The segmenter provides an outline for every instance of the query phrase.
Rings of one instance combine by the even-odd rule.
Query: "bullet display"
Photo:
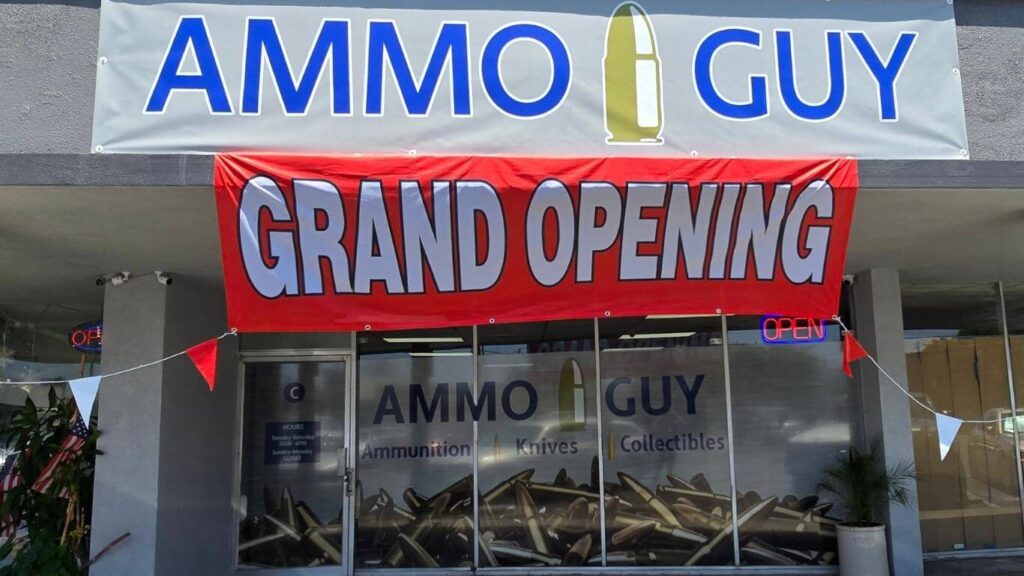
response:
[[[670,473],[664,483],[648,485],[623,471],[608,471],[618,482],[606,482],[605,512],[608,566],[706,566],[731,564],[733,553],[732,504],[728,495],[717,492],[702,474],[688,479]],[[478,559],[481,567],[525,567],[601,565],[600,495],[588,488],[598,480],[592,473],[588,483],[579,484],[565,468],[550,477],[535,479],[534,469],[525,469],[497,483],[479,496],[480,531]],[[433,494],[422,494],[410,487],[397,502],[385,489],[357,503],[355,530],[355,554],[362,567],[426,568],[472,566],[474,541],[472,476],[465,476]],[[740,554],[742,563],[769,566],[827,565],[836,563],[836,519],[827,516],[832,504],[810,497],[765,497],[754,491],[737,493]],[[338,564],[342,561],[341,540],[344,531],[339,518],[324,523],[307,503],[296,499],[287,486],[276,499],[270,490],[264,490],[265,513],[246,518],[241,524],[239,550],[240,565],[270,567]]]

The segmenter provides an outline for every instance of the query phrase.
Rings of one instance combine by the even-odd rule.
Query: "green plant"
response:
[[[22,478],[20,485],[6,492],[0,505],[0,519],[13,519],[27,527],[27,537],[0,536],[0,561],[6,564],[0,568],[0,576],[34,576],[43,574],[57,576],[77,576],[86,574],[89,560],[89,520],[91,516],[92,492],[97,431],[93,430],[78,457],[67,460],[55,470],[53,484],[43,493],[34,491],[31,486],[68,434],[75,407],[73,400],[60,398],[51,387],[46,408],[39,408],[29,397],[21,409],[13,413],[0,429],[0,444],[18,452],[18,467]],[[59,496],[65,490],[66,497]]]
[[[848,509],[847,524],[858,526],[876,525],[875,514],[884,504],[891,502],[906,506],[914,501],[913,484],[916,478],[913,463],[901,462],[887,469],[883,459],[881,443],[877,438],[870,445],[867,451],[863,452],[852,446],[845,457],[840,457],[824,471],[825,478],[819,485],[819,489],[836,497]]]

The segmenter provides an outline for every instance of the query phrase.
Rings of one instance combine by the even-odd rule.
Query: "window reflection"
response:
[[[839,327],[835,323],[796,318],[762,323],[761,317],[728,318],[737,484],[741,502],[748,505],[770,497],[777,503],[771,517],[740,527],[741,563],[755,565],[827,565],[837,563],[836,524],[846,512],[833,509],[833,503],[817,499],[817,486],[822,478],[822,470],[844,454],[851,445],[862,445],[859,386],[841,372],[842,350]]]
[[[907,285],[902,288],[908,382],[913,395],[935,409],[963,419],[999,419],[1010,415],[1008,375],[998,293],[994,284],[972,285]],[[1019,546],[1024,544],[1016,466],[1019,451],[1012,432],[997,424],[963,424],[945,460],[939,460],[935,415],[912,403],[911,409],[923,546],[925,552]]]
[[[387,333],[366,333],[359,335],[359,362],[357,459],[355,561],[359,567],[392,568],[470,567],[472,563],[473,490],[472,463],[473,360],[471,327]]]
[[[600,348],[605,444],[604,481],[610,504],[606,511],[609,566],[696,566],[733,565],[734,561],[732,510],[728,453],[725,384],[720,318],[650,317],[600,320]],[[754,502],[741,519],[759,518],[771,503]]]
[[[484,412],[480,419],[480,566],[560,566],[601,565],[595,385],[594,324],[592,320],[479,327],[479,395]]]

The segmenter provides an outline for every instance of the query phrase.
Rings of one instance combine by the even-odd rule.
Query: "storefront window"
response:
[[[686,566],[733,565],[734,553],[721,318],[638,318],[600,320],[600,354],[605,448],[604,479],[609,504],[606,511],[608,566]]]
[[[938,411],[963,419],[988,420],[1010,416],[1008,374],[998,291],[993,284],[971,285],[909,285],[903,287],[903,307],[908,380],[912,394]],[[923,546],[925,552],[1024,546],[1017,472],[1018,447],[1012,433],[999,424],[963,424],[945,460],[939,458],[935,418],[930,412],[911,404]]]
[[[60,306],[47,306],[36,309],[25,309],[0,305],[0,382],[63,381],[100,374],[102,327],[100,321],[88,322],[91,316]],[[47,407],[50,385],[27,385],[23,386],[3,385],[0,389],[0,427],[10,418],[11,414],[24,406],[26,399],[30,398],[39,407]],[[65,398],[71,395],[67,385],[58,384],[53,386],[59,397]],[[0,463],[8,456],[7,448],[0,442]],[[97,406],[93,412],[94,416],[100,411]],[[79,349],[74,343],[80,343]]]
[[[345,458],[344,451],[346,364],[340,361],[303,361],[299,362],[249,362],[245,366],[241,483],[241,522],[239,532],[238,563],[240,567],[292,567],[341,564],[345,489]]]
[[[480,566],[572,566],[601,564],[596,383],[593,320],[479,327],[479,394],[481,415],[479,419],[480,537]]]
[[[366,333],[359,336],[358,432],[355,553],[356,566],[382,568],[471,567],[473,559],[473,414],[474,410],[472,328],[463,328],[395,333]]]
[[[752,565],[825,565],[837,563],[836,523],[844,514],[829,502],[818,501],[817,492],[823,469],[845,453],[851,445],[861,445],[860,395],[856,383],[841,372],[842,347],[838,325],[804,318],[728,318],[736,471],[740,525],[741,563]]]
[[[1024,283],[1003,283],[1002,288],[1005,307],[1006,331],[1009,337],[1008,341],[1009,345],[1016,407],[1016,419],[1010,417],[1003,421],[1000,437],[1012,442],[1018,446],[1017,452],[1019,457],[1024,457],[1024,398]],[[1014,435],[1014,422],[1016,426],[1017,435]]]

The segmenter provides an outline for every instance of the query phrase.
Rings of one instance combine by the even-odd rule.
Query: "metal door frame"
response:
[[[351,576],[353,572],[354,519],[355,443],[354,438],[356,433],[355,408],[356,395],[355,391],[356,372],[355,335],[353,332],[349,349],[276,349],[240,351],[238,363],[238,390],[235,415],[234,465],[232,503],[234,511],[234,518],[231,529],[233,546],[232,565],[235,572],[260,576],[315,576],[340,575]],[[244,435],[245,376],[247,364],[288,362],[345,362],[344,403],[344,435],[343,446],[347,479],[343,483],[342,506],[342,517],[343,535],[341,545],[342,564],[338,566],[300,567],[253,569],[239,567],[237,553],[241,504],[242,446]]]

